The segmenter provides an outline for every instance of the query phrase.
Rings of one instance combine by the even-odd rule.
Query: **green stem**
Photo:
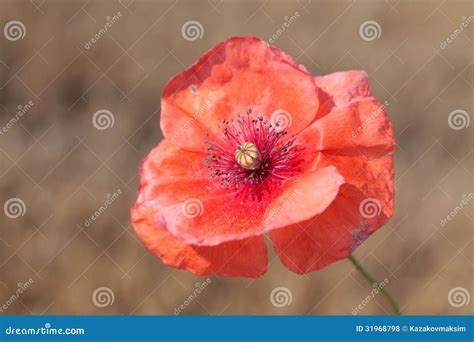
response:
[[[383,287],[379,286],[379,282],[377,282],[374,278],[361,264],[352,254],[348,258],[365,279],[370,282],[370,283],[373,287],[377,287],[384,297],[388,300],[391,305],[395,315],[401,315],[401,313],[399,307],[397,303],[394,299]]]

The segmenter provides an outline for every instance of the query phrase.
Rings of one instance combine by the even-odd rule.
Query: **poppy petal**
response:
[[[352,254],[353,250],[364,241],[375,231],[375,227],[380,227],[389,219],[382,213],[374,217],[369,217],[359,211],[359,204],[366,198],[359,190],[351,185],[343,184],[339,194],[326,211],[319,215],[306,221],[280,229],[271,231],[270,236],[274,248],[283,264],[292,271],[298,274],[303,274],[320,269],[334,262],[347,257]]]
[[[183,203],[174,204],[162,209],[160,215],[156,217],[157,222],[166,229],[169,233],[185,243],[196,245],[216,245],[227,241],[236,240],[261,235],[268,231],[301,221],[314,216],[324,211],[336,197],[340,185],[344,182],[343,178],[334,167],[327,167],[303,175],[285,189],[283,193],[270,203],[254,202],[242,202],[237,200],[233,194],[211,196],[203,196],[197,200],[201,209],[199,215],[182,215]]]
[[[173,267],[190,271],[197,275],[204,275],[215,274],[227,276],[239,276],[253,278],[258,277],[266,273],[267,267],[267,253],[265,243],[263,237],[257,237],[236,241],[232,241],[216,246],[209,247],[207,246],[201,247],[184,244],[178,241],[158,227],[156,225],[153,218],[155,209],[146,203],[136,204],[131,211],[131,218],[132,224],[136,232],[150,250],[162,259],[165,264]]]
[[[365,203],[374,207],[377,211],[381,211],[388,219],[392,216],[394,208],[394,170],[393,155],[390,153],[386,155],[376,158],[364,155],[356,156],[343,156],[326,154],[322,153],[318,166],[323,167],[326,165],[336,165],[338,170],[345,179],[346,183],[354,186],[359,189],[364,196]]]
[[[332,108],[331,112],[315,122],[298,135],[303,139],[317,141],[317,150],[324,153],[342,155],[373,155],[378,156],[393,152],[395,146],[391,121],[385,111],[385,106],[373,97],[367,97],[347,103]]]
[[[318,110],[318,89],[312,76],[281,51],[254,37],[232,37],[219,44],[204,55],[200,60],[185,71],[170,80],[163,93],[162,101],[161,127],[166,138],[176,145],[189,150],[201,151],[203,141],[220,133],[217,124],[243,114],[250,109],[265,118],[283,122],[290,135],[298,133],[312,122]]]
[[[335,167],[328,166],[300,176],[278,197],[270,204],[266,212],[265,223],[266,221],[266,231],[289,225],[309,219],[323,212],[337,196],[340,186],[344,183],[344,179]]]
[[[337,72],[323,76],[319,76],[315,77],[316,84],[322,91],[320,96],[323,100],[321,103],[320,110],[318,114],[318,119],[329,112],[323,109],[329,109],[334,105],[339,106],[347,103],[353,100],[371,96],[369,82],[367,73],[362,70],[354,70],[352,71],[347,71]],[[329,106],[324,106],[328,104],[332,104]],[[326,93],[328,96],[324,96]]]

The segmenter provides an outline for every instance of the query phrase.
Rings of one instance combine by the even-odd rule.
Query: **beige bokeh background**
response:
[[[32,278],[34,282],[3,314],[172,314],[194,291],[195,283],[206,280],[165,266],[136,237],[129,223],[129,210],[136,197],[139,162],[163,138],[159,128],[161,91],[170,77],[185,69],[215,44],[231,35],[254,35],[267,40],[297,11],[300,15],[274,43],[318,76],[340,70],[365,69],[369,74],[373,92],[382,102],[387,101],[397,139],[396,162],[396,213],[387,225],[367,240],[354,254],[380,279],[389,278],[388,290],[397,298],[404,314],[472,314],[472,302],[459,308],[448,304],[448,291],[459,286],[473,296],[473,206],[471,202],[444,227],[439,223],[461,202],[463,194],[473,193],[473,127],[454,130],[448,124],[448,114],[463,109],[472,118],[473,81],[472,48],[474,23],[470,24],[443,49],[439,46],[474,12],[472,1],[236,1],[38,1],[1,0],[0,5],[0,121],[2,128],[14,117],[18,106],[33,101],[33,108],[0,137],[0,205],[12,198],[21,198],[27,207],[24,216],[9,218],[0,210],[0,305],[14,295],[18,284]],[[211,284],[181,313],[190,314],[348,314],[370,294],[370,288],[346,259],[317,272],[298,276],[285,269],[269,247],[269,273],[258,279],[211,277]],[[108,109],[115,117],[114,126],[106,130],[94,129],[91,116],[100,109]],[[114,304],[103,308],[96,307],[91,300],[95,288],[106,286],[114,292]],[[278,309],[271,304],[270,294],[275,287],[287,287],[292,293],[292,304]],[[6,40],[2,27],[14,19],[22,22],[26,30],[25,38],[15,41]],[[182,38],[182,25],[193,19],[203,26],[203,37],[191,42]],[[369,20],[380,24],[379,38],[367,42],[359,36],[359,26]],[[388,304],[379,294],[359,312],[363,314],[388,314]],[[119,188],[123,193],[93,224],[86,228],[84,222]],[[84,45],[106,24],[106,16],[123,15],[89,50]]]

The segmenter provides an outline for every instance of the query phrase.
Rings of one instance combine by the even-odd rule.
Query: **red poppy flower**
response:
[[[131,220],[135,230],[148,247],[170,266],[188,270],[198,275],[217,274],[232,276],[259,277],[267,270],[267,252],[263,235],[268,232],[274,249],[284,265],[292,271],[301,274],[316,270],[347,256],[370,235],[388,221],[393,211],[393,161],[394,141],[391,123],[382,104],[371,95],[365,71],[350,71],[315,77],[286,54],[254,37],[232,37],[214,47],[188,69],[170,80],[162,93],[161,126],[165,138],[143,161],[138,199],[131,212]]]

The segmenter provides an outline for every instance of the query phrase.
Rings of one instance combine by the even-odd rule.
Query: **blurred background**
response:
[[[129,211],[136,199],[140,160],[163,138],[159,128],[161,91],[169,79],[195,62],[204,52],[231,35],[254,35],[282,49],[317,76],[341,70],[364,69],[369,73],[373,94],[384,103],[393,121],[397,140],[396,161],[396,211],[391,221],[360,246],[355,254],[378,279],[389,281],[386,288],[396,297],[404,314],[472,314],[473,274],[473,124],[473,61],[474,3],[468,0],[300,1],[175,1],[0,0],[0,207],[0,314],[311,314],[351,314],[360,304],[357,314],[385,314],[391,312],[383,296],[376,294],[346,259],[301,277],[286,270],[269,247],[269,271],[260,279],[200,277],[166,266],[141,243],[130,226]],[[285,300],[281,305],[271,300],[272,290],[283,286]],[[87,220],[101,210],[95,221]],[[107,210],[100,209],[108,199]]]

